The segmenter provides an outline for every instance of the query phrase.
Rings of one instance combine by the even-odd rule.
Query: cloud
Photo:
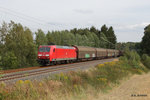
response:
[[[150,22],[144,22],[142,23],[129,25],[124,25],[120,26],[119,25],[117,29],[121,30],[124,29],[131,29],[129,30],[134,29],[140,29],[145,27],[150,24]]]
[[[136,24],[127,26],[127,28],[132,29],[138,28],[142,28],[148,25],[149,23],[150,25],[150,23],[144,22],[145,23]]]
[[[94,12],[94,11],[86,9],[74,9],[73,11],[78,13],[85,14],[90,14]]]

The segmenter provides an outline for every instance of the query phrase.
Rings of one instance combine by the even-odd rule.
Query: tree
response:
[[[75,28],[69,31],[75,35],[77,34],[77,28]]]
[[[82,37],[80,34],[76,34],[75,39],[76,40],[75,43],[76,45],[81,46],[82,46],[82,40],[83,42]]]
[[[47,34],[46,33],[47,43],[49,45],[53,45],[54,43],[53,37],[51,32],[49,30]]]
[[[100,33],[100,34],[99,47],[103,48],[107,48],[107,46],[109,43],[108,39],[107,38],[103,32]]]
[[[114,33],[113,27],[112,26],[108,29],[107,34],[107,38],[110,43],[108,47],[112,49],[115,49],[115,46],[117,42],[116,37]]]
[[[46,36],[42,30],[40,29],[39,28],[37,32],[35,32],[36,36],[36,40],[35,40],[38,47],[40,46],[38,45],[47,45],[47,40]]]
[[[99,32],[102,32],[106,37],[108,41],[106,42],[108,42],[106,47],[109,48],[114,49],[117,42],[117,38],[116,37],[112,26],[108,28],[106,25],[104,25],[101,27],[101,31]]]
[[[98,30],[93,26],[90,28],[90,32],[92,32],[96,34],[99,39],[100,39],[100,31]]]
[[[90,32],[92,32],[96,34],[97,33],[97,29],[93,26],[90,28]]]
[[[107,32],[108,30],[108,29],[106,25],[105,24],[101,27],[101,31],[107,38],[108,36]]]
[[[2,66],[5,68],[9,67],[10,68],[22,67],[27,66],[31,66],[35,65],[36,61],[36,47],[34,43],[33,42],[33,35],[31,31],[27,27],[23,27],[21,24],[17,24],[12,21],[7,25],[6,26],[6,27],[2,27],[0,29],[1,31],[2,29],[3,28],[3,30],[6,30],[4,31],[6,32],[2,31],[1,32],[5,33],[5,36],[3,40],[3,47],[1,56],[2,62]],[[9,63],[13,64],[12,65],[11,67],[9,64],[6,63],[11,60],[13,61]],[[8,58],[8,59],[6,58],[7,56]],[[2,26],[4,26],[3,24]]]
[[[150,57],[150,25],[149,25],[145,27],[144,30],[144,35],[142,39],[141,46],[142,53],[145,53],[149,55]]]
[[[88,38],[86,42],[89,43],[85,46],[95,47],[98,47],[99,45],[99,39],[95,33],[93,32],[87,32],[86,35],[87,39]]]
[[[61,31],[60,36],[61,34],[61,45],[74,45],[75,43],[75,35],[74,34],[69,32],[70,31]]]
[[[24,53],[26,54],[24,54],[26,58],[26,59],[27,62],[25,62],[29,64],[29,66],[34,66],[36,64],[37,50],[39,49],[36,48],[36,44],[34,44],[33,40],[33,36],[31,30],[29,28],[25,28],[24,31],[24,37],[23,35],[24,39],[24,47],[27,49],[24,49]]]
[[[53,36],[52,43],[53,43],[57,45],[61,45],[61,35],[59,31],[52,31],[51,36],[52,38]]]

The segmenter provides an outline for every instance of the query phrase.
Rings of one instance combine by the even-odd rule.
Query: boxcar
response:
[[[119,55],[119,50],[114,50],[115,52],[115,57],[118,57]]]
[[[101,58],[106,58],[107,56],[107,50],[102,48],[96,48],[96,56],[98,59]]]
[[[115,51],[112,49],[107,49],[107,54],[108,58],[113,57],[115,57]]]
[[[87,59],[94,59],[96,56],[96,49],[91,47],[75,46],[74,46],[77,50],[77,58],[78,60]]]

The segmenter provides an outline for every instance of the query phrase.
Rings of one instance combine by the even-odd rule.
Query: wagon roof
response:
[[[91,47],[81,46],[74,46],[77,47],[79,51],[95,51],[95,48]]]

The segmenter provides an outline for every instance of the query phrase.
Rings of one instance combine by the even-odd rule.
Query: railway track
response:
[[[16,69],[4,70],[1,72],[5,74],[10,73],[16,72],[23,71],[31,70],[40,68],[40,66],[35,66],[37,67],[29,67]]]
[[[4,81],[17,78],[25,77],[29,76],[34,75],[45,73],[51,72],[64,69],[70,68],[74,68],[75,66],[70,67],[64,66],[63,67],[61,66],[57,67],[52,67],[51,69],[47,68],[46,69],[44,68],[45,69],[41,68],[40,70],[36,70],[34,71],[30,70],[23,72],[19,73],[21,72],[17,73],[8,75],[10,74],[7,75],[4,75],[0,80],[0,81]]]
[[[36,76],[37,77],[41,75],[50,73],[55,72],[64,72],[62,71],[67,70],[69,71],[70,69],[74,69],[73,70],[78,68],[82,69],[83,67],[87,67],[88,65],[88,67],[96,65],[102,63],[106,62],[110,62],[110,61],[114,60],[114,58],[112,59],[96,60],[93,61],[83,62],[70,64],[58,65],[48,67],[40,68],[29,70],[17,72],[9,73],[4,74],[0,79],[0,82],[10,82],[14,80],[20,80],[24,78],[28,79],[28,78],[32,76]]]

